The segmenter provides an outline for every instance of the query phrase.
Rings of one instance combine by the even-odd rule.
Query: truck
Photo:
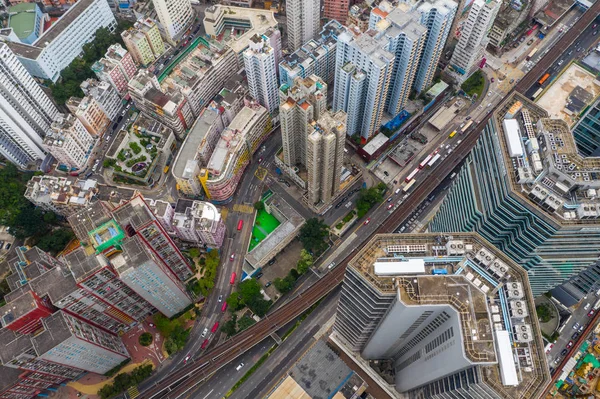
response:
[[[439,154],[437,154],[428,162],[427,167],[430,168],[441,158],[441,155]]]

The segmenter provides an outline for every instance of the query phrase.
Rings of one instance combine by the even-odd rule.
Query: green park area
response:
[[[263,209],[257,211],[255,223],[253,227],[251,240],[249,248],[249,251],[253,250],[256,246],[278,227],[281,223],[273,216]]]
[[[469,96],[477,95],[478,99],[482,95],[485,85],[485,80],[483,72],[481,70],[477,70],[461,85],[461,89]]]

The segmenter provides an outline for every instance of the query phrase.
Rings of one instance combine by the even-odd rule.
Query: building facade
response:
[[[195,15],[190,0],[177,0],[173,1],[161,0],[153,0],[154,7],[156,11],[159,20],[165,32],[166,36],[168,42],[174,45],[181,39],[181,37],[188,27],[192,24]]]
[[[60,118],[53,122],[50,130],[44,139],[44,145],[47,151],[51,153],[58,161],[61,164],[73,169],[80,169],[85,166],[96,143],[97,139],[92,136],[81,122],[81,121],[72,115],[69,115],[65,118]]]
[[[341,177],[344,155],[344,149],[346,133],[346,115],[342,110],[334,114],[327,112],[321,115],[318,120],[311,124],[307,140],[306,157],[308,200],[312,204],[316,206],[329,204],[340,191]]]
[[[119,278],[123,282],[168,318],[172,317],[183,311],[192,304],[190,299],[181,283],[158,257],[152,248],[148,247],[142,240],[139,235],[125,238],[121,244],[122,252],[111,259]]]
[[[199,178],[206,195],[213,203],[227,203],[231,200],[245,169],[249,163],[252,156],[268,136],[272,129],[272,123],[268,111],[258,103],[249,103],[238,113],[226,129],[224,129],[207,165],[200,172]]]
[[[596,264],[599,254],[600,237],[597,206],[597,189],[600,189],[599,181],[593,177],[600,166],[595,158],[582,157],[578,152],[573,135],[564,121],[548,119],[548,113],[520,95],[514,95],[506,100],[488,123],[473,150],[466,160],[466,166],[461,169],[449,194],[430,224],[431,231],[475,231],[498,247],[527,270],[533,293],[537,296],[579,275],[568,284],[569,295],[581,299],[595,284],[595,278],[579,274]],[[581,171],[579,175],[571,172],[576,169]]]
[[[102,136],[111,123],[110,119],[101,106],[92,96],[86,96],[82,98],[71,97],[66,104],[71,113],[81,122],[89,133],[95,137]]]
[[[107,0],[79,0],[31,45],[15,43],[8,44],[31,75],[41,79],[48,79],[56,82],[60,76],[60,72],[70,64],[82,51],[83,45],[91,41],[99,28],[108,28],[111,32],[116,28],[117,22],[110,8]]]
[[[427,34],[413,86],[418,93],[424,92],[431,87],[436,70],[446,42],[448,38],[453,21],[455,17],[458,5],[454,0],[428,0],[422,2],[416,7],[416,11],[421,15],[421,24],[427,28]]]
[[[127,93],[128,83],[137,73],[137,68],[130,53],[118,44],[111,45],[103,58],[96,62],[91,67],[99,80],[110,83],[122,96]]]
[[[277,73],[275,52],[265,39],[257,35],[251,38],[249,47],[244,53],[244,63],[247,76],[250,95],[271,113],[275,112],[279,105],[279,100],[277,92]]]
[[[317,36],[320,29],[320,9],[321,5],[319,1],[315,0],[305,0],[301,1],[286,1],[286,12],[288,43],[288,50],[295,51],[303,44]]]
[[[220,213],[216,206],[208,202],[193,200],[179,199],[175,207],[173,212],[166,212],[164,220],[172,231],[174,236],[183,241],[191,242],[197,245],[204,245],[211,248],[220,248],[223,243],[225,232],[225,226]]]
[[[468,76],[473,66],[481,60],[483,50],[487,43],[487,36],[497,14],[501,4],[494,0],[475,0],[472,4],[466,21],[465,21],[461,30],[461,35],[453,53],[450,64],[459,75]]]
[[[165,47],[157,25],[153,20],[149,18],[139,19],[134,25],[134,27],[120,34],[128,50],[131,54],[135,62],[143,66],[147,66],[159,58],[165,51]]]
[[[348,17],[349,10],[350,4],[349,0],[342,0],[338,1],[332,0],[324,0],[323,13],[324,17],[330,20],[342,21],[346,21]]]
[[[34,80],[6,43],[0,43],[0,154],[20,168],[25,168],[30,164],[45,157],[45,151],[43,145],[43,139],[51,125],[58,115],[58,111],[50,99]]]
[[[377,235],[359,251],[347,267],[338,306],[332,339],[347,352],[368,362],[371,373],[386,388],[400,392],[412,399],[463,397],[506,398],[539,397],[551,379],[544,358],[544,344],[534,312],[535,307],[526,272],[477,234],[453,234],[444,236],[433,234],[389,234]],[[526,350],[532,360],[527,368],[520,368],[517,354]],[[462,374],[479,376],[463,381]]]
[[[110,83],[96,80],[94,79],[87,79],[86,81],[82,82],[80,86],[84,94],[94,99],[102,111],[108,118],[111,121],[116,120],[122,108],[123,104],[121,99],[117,91]]]
[[[317,37],[303,44],[294,52],[283,59],[279,64],[279,71],[280,85],[286,84],[290,86],[294,85],[294,80],[299,77],[305,78],[314,74],[323,79],[329,86],[333,85],[335,77],[336,52],[337,44],[337,37],[343,32],[344,28],[342,24],[334,19],[325,24]]]
[[[573,130],[573,134],[577,145],[578,151],[582,156],[590,157],[591,156],[598,156],[600,145],[600,99],[590,106],[582,118],[580,118]]]

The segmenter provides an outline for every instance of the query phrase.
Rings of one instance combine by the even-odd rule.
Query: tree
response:
[[[185,345],[189,336],[190,330],[188,329],[184,329],[180,324],[176,324],[168,338],[165,341],[165,349],[170,355],[182,349]]]
[[[276,278],[273,280],[273,284],[278,291],[282,294],[285,294],[291,291],[293,287],[293,283],[291,283],[291,280],[286,277],[286,278],[282,279],[280,278]]]
[[[258,201],[254,203],[254,208],[258,211],[264,210],[265,208],[265,206],[263,202],[262,201]]]
[[[19,211],[10,227],[11,227],[10,233],[19,239],[26,239],[27,237],[46,234],[49,230],[48,226],[44,223],[42,211],[38,208],[34,208],[30,205],[24,204]]]
[[[175,323],[171,322],[167,317],[160,313],[155,313],[153,317],[154,323],[157,329],[165,338],[169,336],[175,327]]]
[[[51,234],[45,235],[38,240],[36,244],[39,248],[47,252],[54,254],[61,252],[71,241],[75,236],[71,229],[67,228],[58,228],[60,229],[53,230]]]
[[[272,304],[272,301],[268,301],[261,297],[262,298],[257,298],[253,299],[249,304],[248,302],[248,306],[253,313],[260,317],[261,317],[265,316],[268,311],[268,310]]]
[[[43,218],[45,223],[51,224],[55,224],[57,220],[57,217],[55,213],[51,211],[49,211],[45,213]]]
[[[189,254],[191,258],[198,258],[200,255],[200,250],[198,248],[194,247],[189,250]]]
[[[252,318],[245,315],[238,321],[238,332],[244,331],[246,329],[255,324],[256,324],[256,321]]]
[[[237,331],[236,328],[237,315],[233,313],[232,319],[231,319],[224,323],[222,327],[221,326],[221,331],[227,334],[228,337],[235,335]]]
[[[138,341],[140,345],[146,347],[153,343],[153,336],[152,334],[148,332],[144,332],[139,336]]]
[[[551,308],[548,304],[544,303],[543,304],[536,306],[536,312],[539,320],[544,323],[549,322],[553,317],[554,319],[554,315]]]
[[[310,253],[320,255],[327,247],[326,239],[328,235],[328,226],[320,220],[316,218],[312,218],[307,220],[300,230],[299,238],[306,250]]]
[[[262,294],[260,293],[261,287],[259,283],[258,283],[256,279],[247,279],[238,285],[239,292],[243,302],[247,305],[255,298],[262,298]]]
[[[230,311],[233,312],[237,311],[243,308],[244,304],[242,303],[241,298],[237,292],[232,292],[225,300],[227,304]]]

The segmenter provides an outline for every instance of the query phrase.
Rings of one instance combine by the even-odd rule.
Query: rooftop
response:
[[[36,19],[36,9],[38,6],[34,3],[20,3],[15,5],[8,7],[8,12],[9,16],[8,27],[12,28],[19,39],[25,39],[35,31]]]
[[[122,243],[122,252],[111,259],[111,261],[118,273],[121,274],[131,269],[143,265],[146,261],[152,260],[146,248],[142,243],[139,236],[135,235],[126,239]]]
[[[0,308],[0,319],[2,327],[9,325],[15,320],[17,320],[31,311],[37,308],[36,302],[32,292],[28,291],[22,295],[18,297],[1,307]]]
[[[515,196],[522,201],[529,203],[534,211],[559,224],[568,225],[597,225],[600,214],[600,200],[598,196],[600,188],[600,158],[583,156],[579,154],[575,139],[566,122],[558,119],[550,119],[546,111],[519,94],[515,94],[506,100],[494,114],[493,121],[497,129],[500,147],[503,155],[509,183]]]
[[[108,265],[108,263],[102,255],[90,256],[83,247],[80,247],[66,255],[64,258],[65,263],[67,264],[73,275],[78,282],[86,279],[87,277],[92,275],[100,269]]]
[[[87,242],[88,238],[88,232],[92,231],[110,220],[111,216],[108,210],[100,201],[97,201],[74,214],[68,217],[69,224],[80,241]]]
[[[308,394],[310,398],[331,398],[346,385],[348,381],[351,377],[356,375],[323,340],[318,340],[298,361],[291,369],[289,374],[304,391]]]
[[[33,347],[30,336],[16,333],[11,330],[5,328],[0,330],[0,341],[2,344],[0,347],[0,363],[5,364],[9,363],[14,359],[18,358],[22,354],[32,349]]]
[[[223,19],[225,28],[232,25],[240,28],[239,23],[231,23],[235,20],[246,20],[245,32],[241,35],[234,38],[233,34],[226,43],[237,55],[248,47],[250,38],[255,34],[262,34],[270,28],[277,28],[278,24],[274,12],[255,8],[235,7],[216,4],[207,8],[205,12],[204,25],[217,25],[216,20]]]
[[[26,190],[24,196],[37,205],[49,204],[55,207],[62,206],[77,209],[88,204],[92,197],[98,192],[97,181],[90,179],[81,180],[74,177],[59,177],[47,175],[35,176],[28,181]]]
[[[43,48],[58,37],[58,36],[72,24],[72,22],[82,15],[89,6],[93,4],[96,0],[78,0],[69,8],[65,14],[46,31],[33,44],[34,46]]]
[[[277,214],[279,214],[283,220],[278,217],[276,218],[282,223],[246,255],[245,259],[254,267],[262,264],[270,259],[265,259],[287,236],[295,232],[305,223],[305,219],[292,207],[281,198],[271,197],[269,206],[277,209]]]
[[[31,338],[31,340],[38,354],[43,354],[65,341],[73,335],[66,319],[66,317],[63,311],[58,311],[48,317],[42,319],[42,323],[44,326],[44,331],[41,333]]]
[[[496,390],[500,397],[514,399],[539,397],[550,378],[545,360],[544,347],[536,317],[529,316],[536,313],[527,275],[523,269],[475,233],[452,233],[451,237],[434,234],[383,234],[375,236],[353,259],[348,265],[380,291],[397,295],[399,301],[411,306],[426,305],[448,305],[458,313],[461,326],[464,355],[473,363],[484,369],[484,378],[488,385]],[[516,385],[504,384],[501,372],[519,369]],[[518,364],[513,363],[518,353],[529,352],[530,361],[527,365],[520,359]],[[510,342],[505,345],[495,341],[497,336],[507,336]],[[420,273],[410,265],[419,262],[424,268]],[[380,273],[377,269],[378,264],[386,265],[386,273]],[[507,356],[506,348],[512,356]]]
[[[113,210],[113,215],[119,224],[123,226],[131,225],[135,230],[143,227],[153,220],[154,220],[154,216],[141,196],[136,196],[128,202]]]
[[[206,140],[206,136],[215,121],[219,116],[216,110],[208,108],[205,108],[192,126],[178,153],[177,157],[173,165],[173,173],[175,177],[182,178],[185,170],[186,163],[190,160],[195,159],[197,151],[202,142]]]

